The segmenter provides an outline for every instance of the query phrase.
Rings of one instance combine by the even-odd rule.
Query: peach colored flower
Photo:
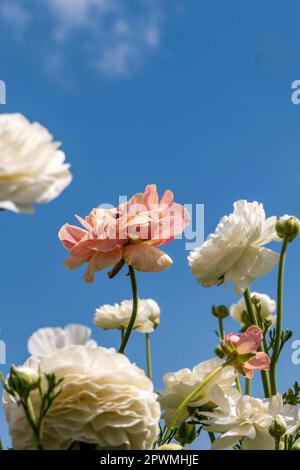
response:
[[[171,258],[162,251],[156,248],[169,242],[182,233],[189,222],[189,215],[187,210],[181,205],[174,203],[173,193],[169,190],[165,192],[161,200],[159,201],[156,185],[148,185],[143,193],[137,193],[127,203],[112,209],[94,209],[85,219],[75,216],[85,229],[66,224],[60,230],[59,237],[63,244],[70,252],[70,257],[63,263],[70,269],[76,269],[85,263],[89,263],[84,278],[87,282],[92,283],[94,279],[94,273],[114,264],[123,259],[127,264],[142,272],[158,272],[167,268],[172,262]]]
[[[236,353],[236,360],[231,364],[236,370],[239,373],[243,376],[248,378],[252,378],[254,370],[268,370],[270,366],[270,358],[265,352],[257,352],[263,340],[263,331],[258,327],[252,324],[243,334],[229,333],[222,342],[222,347],[225,353],[229,356]]]

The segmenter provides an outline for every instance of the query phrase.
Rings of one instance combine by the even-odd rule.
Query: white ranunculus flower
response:
[[[94,318],[94,324],[104,329],[126,329],[128,326],[132,312],[132,308],[133,304],[132,300],[123,300],[120,304],[110,305],[104,305],[96,310]],[[138,306],[138,311],[136,320],[134,330],[143,333],[151,333],[160,324],[160,309],[156,301],[149,299],[139,299]]]
[[[276,308],[276,302],[268,296],[268,295],[256,292],[251,292],[251,298],[256,298],[259,300],[260,310],[260,316],[262,320],[270,321],[270,322],[274,323],[276,319],[276,315],[274,315]],[[236,320],[242,327],[248,324],[248,320],[247,310],[244,297],[242,297],[239,301],[231,306],[230,310],[230,314],[234,320]]]
[[[221,219],[214,234],[210,234],[207,240],[199,247],[190,253],[188,260],[193,274],[204,287],[208,287],[230,281],[232,282],[236,293],[243,293],[254,280],[270,271],[278,261],[278,254],[264,247],[267,243],[279,239],[275,231],[276,217],[266,218],[262,203],[240,200],[234,203],[234,210],[232,214]]]
[[[70,324],[61,329],[60,327],[54,328],[42,328],[37,330],[28,340],[28,350],[31,355],[38,358],[51,354],[58,349],[71,345],[83,345],[89,348],[97,347],[97,344],[94,340],[90,339],[92,333],[91,329],[85,326],[77,324]]]
[[[164,412],[163,417],[166,421],[169,424],[182,401],[210,374],[224,362],[220,359],[210,359],[199,364],[191,370],[187,368],[165,374],[163,380],[166,387],[160,393],[160,403]],[[233,368],[228,366],[221,371],[211,380],[207,384],[188,406],[190,410],[186,409],[178,419],[177,424],[181,424],[190,416],[192,408],[205,408],[213,403],[211,391],[216,382],[227,393],[235,393],[235,389],[232,388],[235,378],[235,373]]]
[[[153,391],[153,384],[137,366],[129,361],[127,357],[113,350],[100,347],[90,348],[80,345],[57,349],[52,355],[44,356],[39,360],[31,356],[25,365],[36,370],[40,369],[41,373],[54,373],[57,379],[63,378],[62,391],[53,403],[47,414],[44,423],[43,445],[46,450],[65,450],[78,442],[94,444],[97,450],[151,449],[159,431],[160,409],[157,396]],[[23,409],[17,404],[14,398],[4,393],[3,403],[14,449],[19,450],[30,450],[35,448],[31,429],[25,417]],[[31,397],[34,409],[38,412],[40,404],[40,396],[38,391],[32,391]]]
[[[269,427],[276,416],[280,417],[285,423],[287,427],[287,434],[294,432],[299,425],[299,409],[295,406],[283,404],[282,396],[279,394],[263,400],[249,396],[242,396],[238,394],[235,396],[227,396],[219,386],[215,385],[212,390],[212,399],[219,407],[210,412],[201,413],[207,417],[206,428],[209,432],[220,433],[222,435],[213,442],[212,449],[216,450],[220,450],[232,447],[242,438],[242,450],[274,450],[275,446],[274,439],[269,433]]]
[[[32,203],[48,203],[58,196],[71,181],[72,176],[69,170],[69,165],[64,163],[66,154],[59,150],[60,143],[54,141],[49,131],[38,123],[30,123],[22,114],[0,114],[0,208],[17,212],[33,212]]]

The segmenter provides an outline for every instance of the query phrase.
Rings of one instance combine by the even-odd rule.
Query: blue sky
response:
[[[84,215],[102,202],[117,204],[119,195],[129,195],[142,190],[148,182],[156,183],[161,191],[171,187],[178,203],[205,203],[205,234],[211,232],[222,215],[231,212],[233,202],[239,198],[262,201],[268,215],[300,214],[300,168],[299,163],[300,107],[291,104],[291,83],[300,77],[300,33],[297,19],[300,13],[300,4],[295,0],[288,2],[234,0],[138,1],[72,0],[47,0],[42,9],[38,0],[2,0],[0,8],[0,35],[3,46],[0,52],[0,79],[7,83],[7,104],[0,107],[0,112],[20,112],[48,127],[57,140],[61,140],[74,176],[73,184],[57,200],[46,206],[39,206],[34,216],[2,213],[1,288],[0,335],[7,345],[7,362],[20,364],[27,358],[26,340],[37,327],[64,325],[71,322],[79,322],[91,326],[95,307],[105,303],[114,303],[130,296],[129,280],[123,275],[109,281],[105,273],[99,274],[93,286],[84,284],[81,271],[70,272],[61,265],[66,254],[56,236],[62,223],[74,221],[73,213]],[[160,386],[164,372],[192,366],[212,356],[216,340],[214,333],[215,323],[210,314],[211,304],[230,304],[237,299],[230,290],[201,288],[190,274],[184,240],[177,240],[165,248],[175,264],[162,274],[138,274],[140,297],[152,297],[160,303],[162,314],[161,326],[152,337],[155,386]],[[294,330],[294,339],[300,339],[298,289],[300,244],[296,242],[289,247],[287,265],[285,299],[285,326]],[[291,364],[291,349],[289,345],[282,358],[280,375],[282,392],[299,377],[300,366]],[[144,367],[144,343],[142,335],[135,334],[128,350],[130,357]],[[255,283],[254,289],[275,296],[277,275],[275,271]],[[118,345],[119,335],[94,329],[94,337],[103,345]],[[1,433],[7,446],[9,442],[2,419]],[[228,330],[237,326],[229,320]]]

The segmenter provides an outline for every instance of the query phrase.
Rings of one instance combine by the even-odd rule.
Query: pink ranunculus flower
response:
[[[222,347],[225,353],[229,356],[236,353],[236,358],[231,365],[235,368],[238,373],[247,378],[252,378],[254,370],[269,370],[270,364],[270,358],[265,352],[257,352],[263,340],[263,331],[258,326],[252,325],[242,334],[228,333],[222,343]]]
[[[84,229],[66,223],[60,230],[59,237],[63,244],[70,252],[70,257],[64,261],[65,266],[71,269],[76,269],[85,263],[89,263],[84,278],[87,282],[92,283],[94,279],[94,273],[117,263],[123,259],[127,264],[142,272],[158,272],[167,268],[172,262],[171,258],[157,247],[166,244],[182,233],[189,222],[189,215],[187,210],[181,205],[174,203],[173,193],[169,190],[165,192],[161,200],[159,201],[156,185],[148,185],[143,193],[137,193],[127,203],[112,209],[95,209],[84,219],[77,217]]]

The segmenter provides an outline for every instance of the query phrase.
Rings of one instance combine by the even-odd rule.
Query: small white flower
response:
[[[276,302],[268,296],[268,295],[256,292],[251,292],[251,298],[253,299],[254,297],[259,300],[260,312],[260,316],[262,320],[270,321],[270,322],[274,323],[276,319],[274,313],[276,309]],[[248,323],[247,318],[247,310],[244,297],[242,297],[239,301],[231,306],[230,310],[230,314],[234,320],[236,320],[242,326],[246,326]]]
[[[110,305],[104,305],[96,310],[94,318],[94,324],[104,329],[126,329],[128,326],[132,312],[132,308],[133,304],[132,300],[123,300],[120,304]],[[137,318],[135,323],[134,330],[143,333],[151,333],[160,324],[160,309],[157,303],[151,299],[139,299]]]
[[[240,200],[234,203],[234,210],[232,214],[221,219],[214,234],[209,235],[208,239],[199,247],[190,253],[188,260],[193,274],[204,287],[208,287],[230,281],[232,282],[236,293],[243,293],[254,280],[270,271],[278,261],[278,254],[264,247],[267,243],[279,239],[275,231],[276,217],[266,218],[262,203]]]
[[[90,348],[80,345],[57,349],[52,355],[43,356],[39,361],[36,357],[28,359],[26,366],[44,373],[54,373],[57,379],[63,379],[61,386],[62,390],[51,406],[44,421],[43,445],[46,450],[66,450],[78,442],[94,444],[97,450],[151,450],[159,431],[160,409],[157,396],[153,391],[153,385],[141,369],[129,361],[125,355],[117,353],[114,349],[98,348]],[[3,401],[14,450],[34,450],[35,446],[31,430],[23,410],[14,399],[5,392]],[[37,389],[30,392],[34,410],[38,413],[41,397]]]
[[[191,370],[187,368],[165,374],[164,379],[165,388],[160,393],[160,401],[163,411],[164,409],[163,417],[166,421],[169,424],[182,401],[210,374],[224,362],[220,359],[210,359],[199,364]],[[235,380],[235,373],[233,367],[226,367],[210,381],[201,391],[199,395],[193,401],[189,403],[189,409],[194,408],[203,408],[211,405],[213,401],[211,394],[211,390],[216,383],[227,393],[235,393],[235,390],[231,388]],[[190,416],[190,412],[187,408],[178,418],[177,425],[183,422]]]
[[[30,123],[22,114],[1,114],[0,119],[0,208],[18,212],[33,212],[32,203],[48,203],[58,196],[71,181],[72,175],[68,169],[69,165],[64,163],[65,159],[64,153],[58,149],[61,143],[54,141],[47,129],[37,123]]]
[[[235,397],[226,395],[218,385],[215,385],[211,392],[213,401],[219,406],[211,412],[203,412],[202,414],[207,416],[206,428],[209,432],[220,433],[222,435],[213,442],[212,449],[217,450],[225,449],[236,445],[241,438],[242,440],[242,450],[275,450],[274,438],[269,433],[269,427],[276,416],[280,417],[285,423],[287,427],[287,434],[294,432],[299,425],[299,412],[297,406],[287,405],[283,404],[282,396],[279,394],[263,400],[249,396],[242,396],[238,393]]]
[[[28,340],[28,350],[31,355],[38,358],[51,354],[57,350],[70,345],[83,345],[89,348],[93,348],[97,347],[97,343],[94,340],[90,339],[92,333],[90,328],[77,324],[70,324],[61,329],[60,327],[54,328],[42,328],[37,330]]]

